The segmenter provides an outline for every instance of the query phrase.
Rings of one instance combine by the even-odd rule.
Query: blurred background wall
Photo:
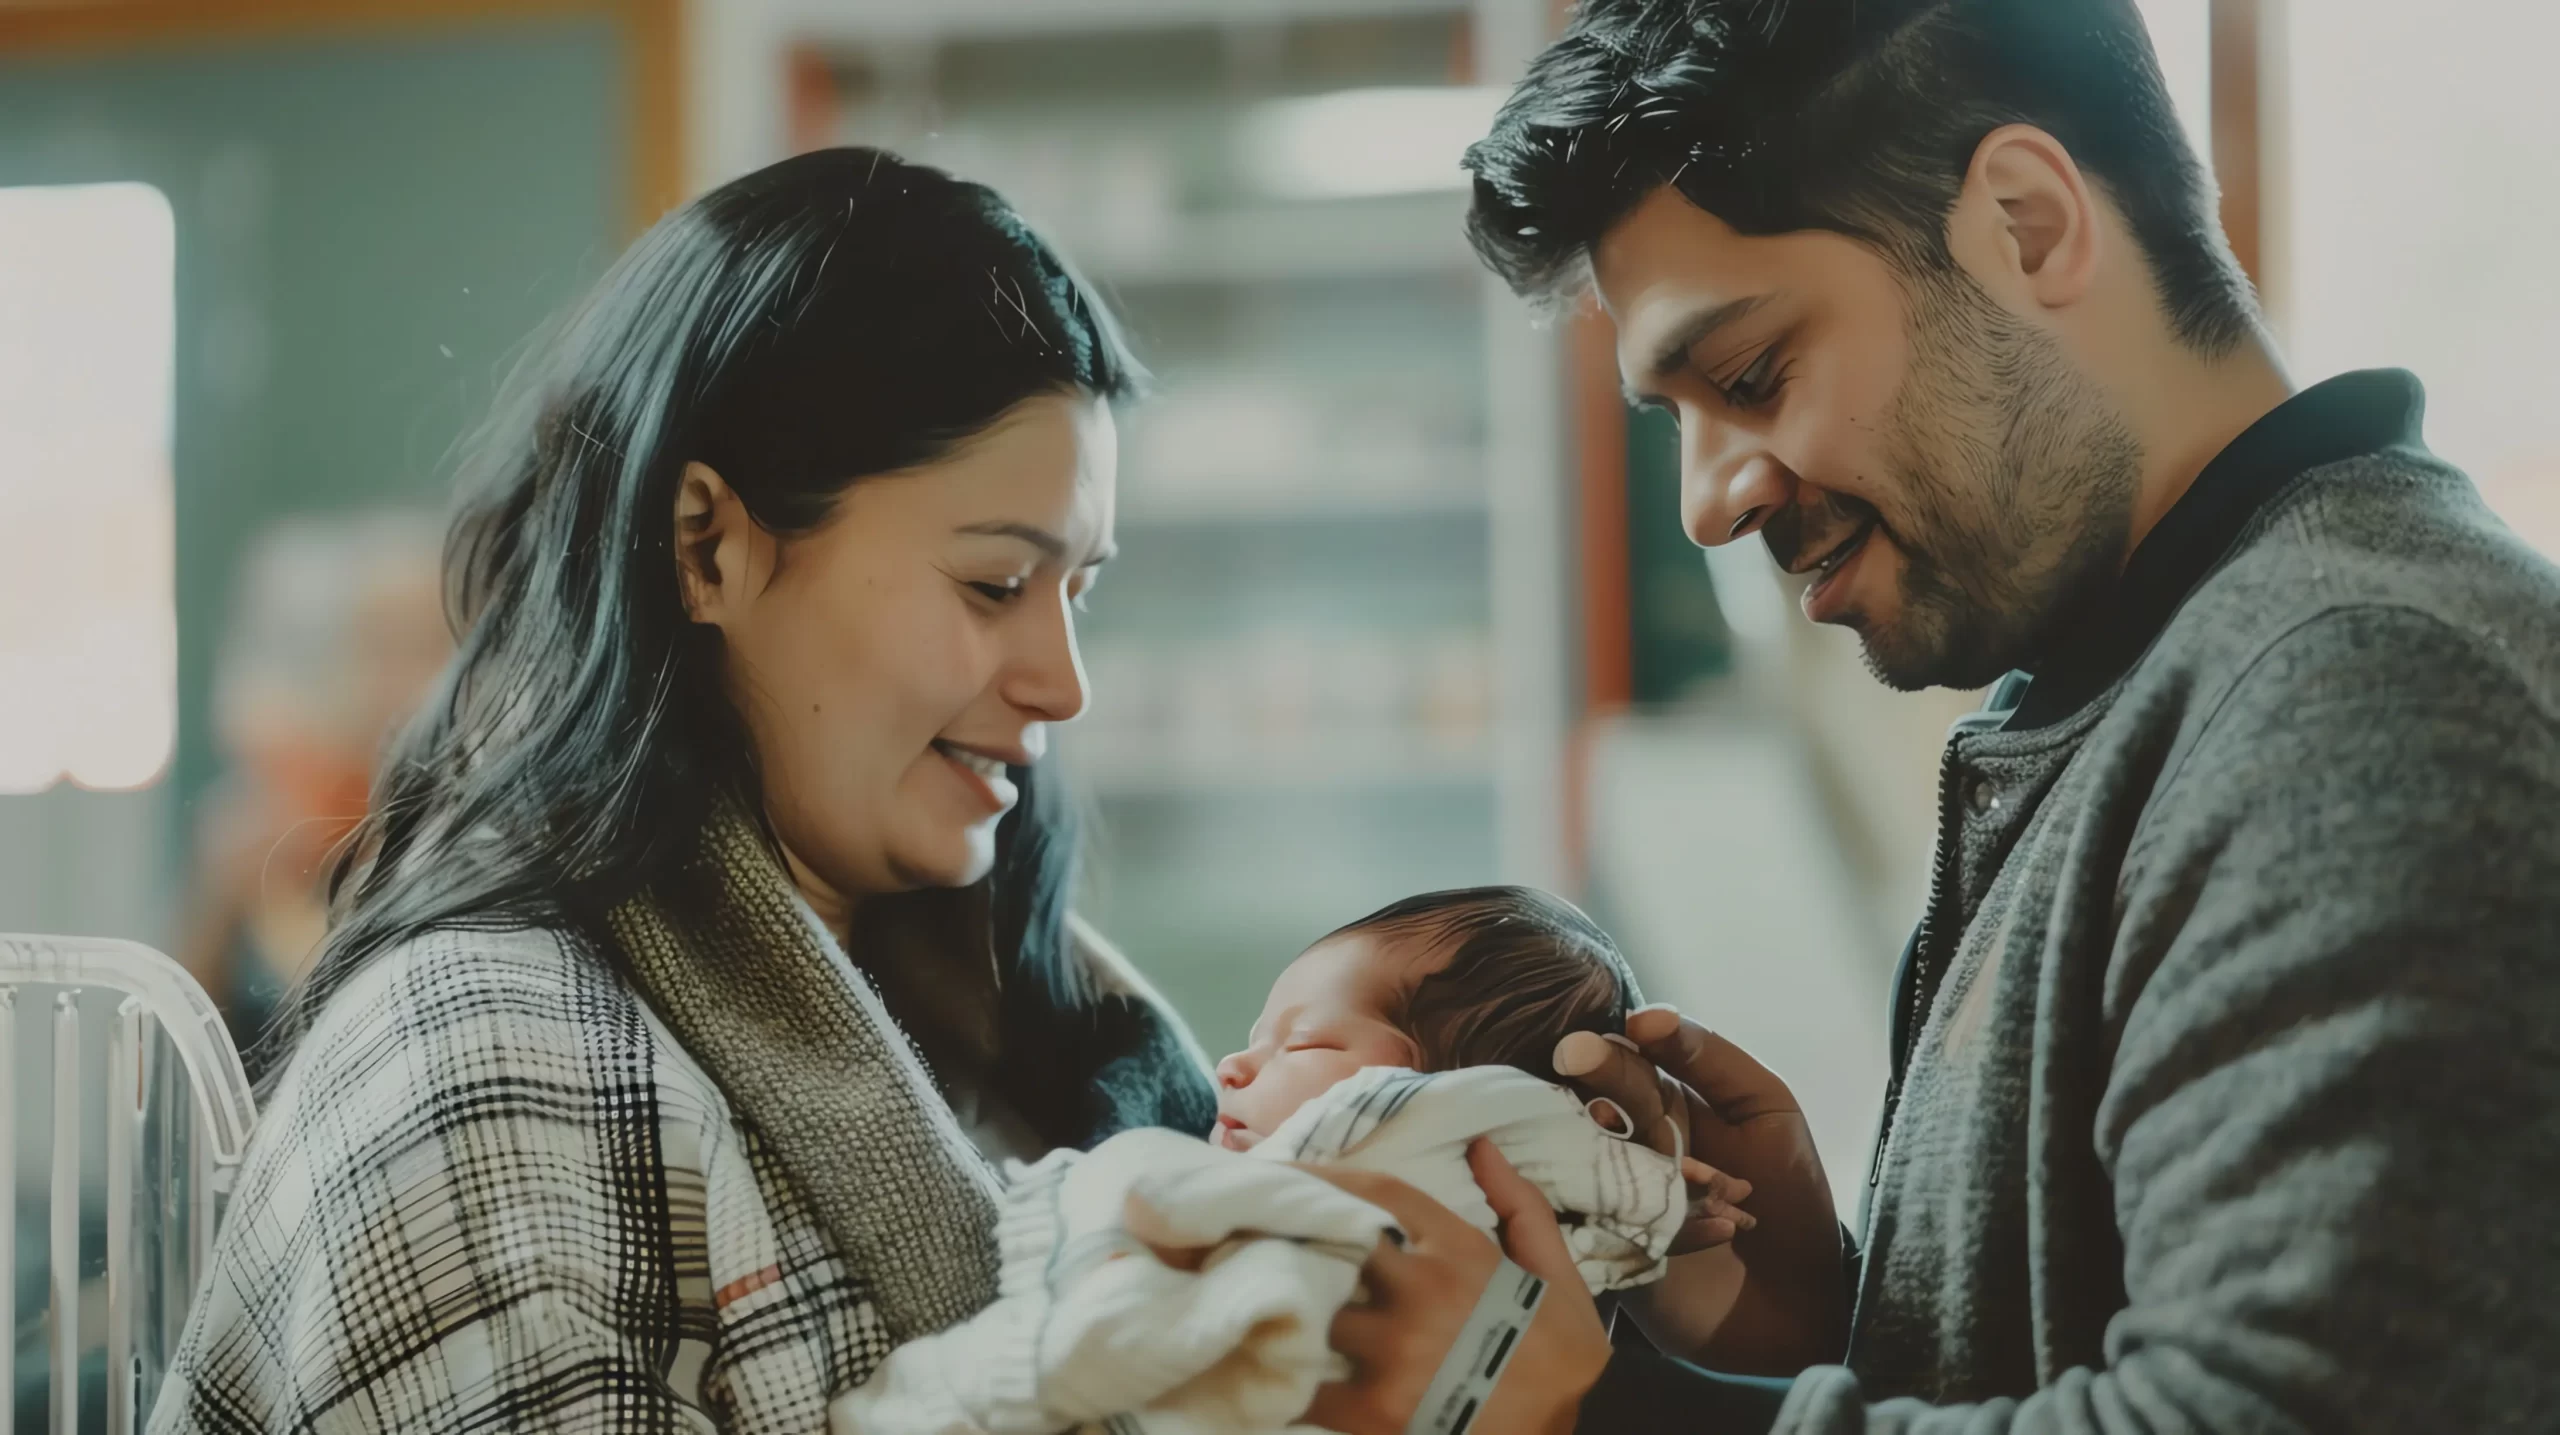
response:
[[[317,930],[311,876],[361,805],[365,759],[440,654],[420,523],[442,503],[448,454],[525,338],[669,202],[800,147],[883,143],[996,183],[1116,297],[1160,388],[1127,427],[1120,563],[1096,595],[1086,635],[1096,703],[1064,745],[1098,820],[1087,904],[1221,1049],[1240,1040],[1272,972],[1309,939],[1383,901],[1432,885],[1514,879],[1567,891],[1618,932],[1652,989],[1748,1043],[1799,1084],[1844,1189],[1860,1183],[1883,1075],[1884,986],[1929,866],[1938,739],[1968,694],[1890,695],[1867,678],[1846,635],[1807,628],[1757,549],[1703,561],[1676,530],[1669,434],[1624,413],[1598,324],[1537,321],[1477,270],[1460,237],[1457,154],[1559,18],[1548,0],[193,0],[11,3],[0,15],[0,927],[132,935],[187,954],[252,1022]],[[2560,549],[2560,426],[2543,394],[2559,365],[2560,95],[2539,72],[2560,20],[2533,0],[2144,0],[2182,114],[2225,185],[2225,220],[2307,382],[2364,363],[2404,363],[2431,383],[2434,438],[2536,542]]]

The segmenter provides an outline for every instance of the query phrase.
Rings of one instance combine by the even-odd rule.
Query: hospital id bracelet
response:
[[[1499,1263],[1457,1339],[1433,1379],[1406,1430],[1406,1435],[1463,1435],[1488,1398],[1546,1293],[1546,1282],[1505,1259]]]

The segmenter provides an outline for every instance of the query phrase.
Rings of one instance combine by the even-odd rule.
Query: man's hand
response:
[[[1676,1242],[1672,1279],[1627,1296],[1627,1309],[1656,1343],[1672,1353],[1742,1373],[1792,1375],[1809,1365],[1838,1359],[1845,1348],[1849,1315],[1838,1223],[1828,1182],[1801,1109],[1785,1083],[1736,1046],[1666,1007],[1649,1007],[1630,1016],[1623,1041],[1576,1032],[1558,1044],[1553,1067],[1591,1098],[1615,1102],[1633,1122],[1636,1135],[1666,1154],[1687,1158],[1693,1205],[1690,1223]],[[1757,1223],[1740,1228],[1716,1208],[1731,1203],[1712,1179],[1719,1176],[1743,1182]],[[1732,1240],[1731,1259],[1703,1254],[1724,1239]]]
[[[1355,1368],[1351,1379],[1321,1387],[1303,1420],[1348,1435],[1403,1435],[1503,1255],[1548,1283],[1544,1298],[1486,1404],[1469,1425],[1469,1435],[1570,1435],[1583,1397],[1608,1363],[1611,1347],[1593,1301],[1580,1278],[1545,1197],[1485,1140],[1470,1147],[1470,1165],[1499,1222],[1501,1250],[1475,1227],[1404,1182],[1372,1173],[1313,1167],[1315,1173],[1388,1212],[1405,1232],[1405,1244],[1382,1243],[1363,1271],[1369,1300],[1346,1307],[1332,1324],[1330,1342]]]

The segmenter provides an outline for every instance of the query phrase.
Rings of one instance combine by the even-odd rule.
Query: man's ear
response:
[[[739,615],[773,571],[774,540],[748,513],[742,501],[717,472],[701,462],[690,462],[680,476],[673,512],[673,536],[680,596],[690,620],[724,628]]]
[[[2088,182],[2065,147],[2049,133],[2032,125],[2012,124],[1991,132],[1977,148],[1949,228],[1953,256],[1995,295],[2016,305],[2056,311],[2080,302],[2094,286],[2102,245],[2099,207]]]

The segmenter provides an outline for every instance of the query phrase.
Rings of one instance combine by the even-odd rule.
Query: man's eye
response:
[[[1739,409],[1755,409],[1765,406],[1775,395],[1782,382],[1777,375],[1777,353],[1774,347],[1763,350],[1751,364],[1731,381],[1715,382],[1715,386],[1728,404]]]

